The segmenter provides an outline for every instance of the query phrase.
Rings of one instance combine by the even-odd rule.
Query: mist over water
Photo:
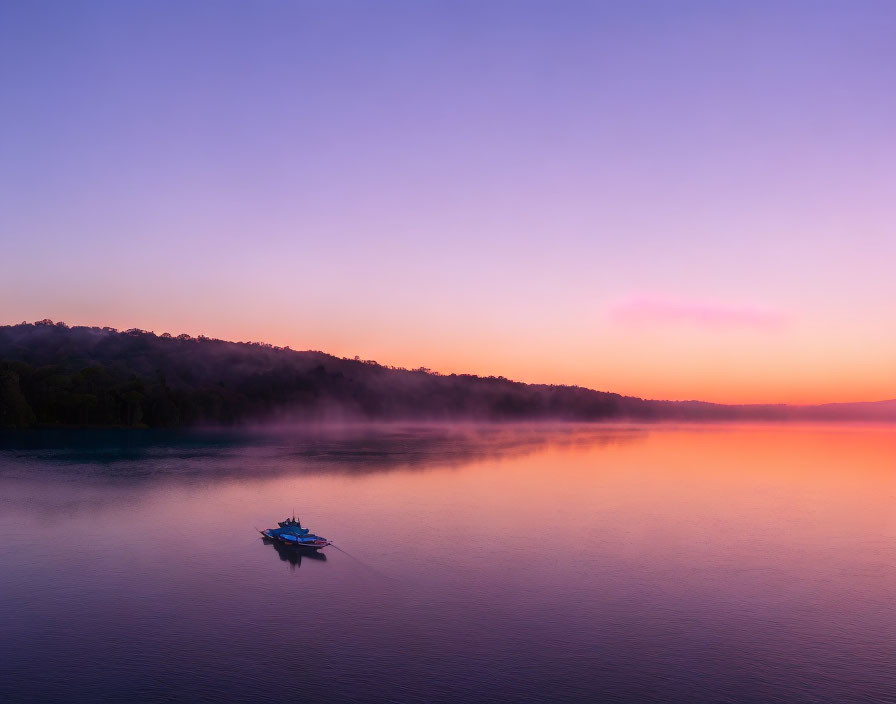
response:
[[[0,699],[10,701],[134,701],[721,702],[896,702],[895,645],[896,434],[890,427],[470,425],[466,426],[358,426],[300,432],[31,432],[0,435]],[[305,525],[342,548],[311,557],[261,542],[253,529],[270,527],[295,509]]]

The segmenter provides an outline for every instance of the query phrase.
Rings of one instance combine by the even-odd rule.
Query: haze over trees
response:
[[[369,360],[339,358],[319,351],[296,351],[260,343],[227,342],[206,337],[80,326],[45,321],[0,327],[0,427],[75,426],[170,427],[280,421],[418,420],[455,421],[567,420],[572,421],[633,420],[839,419],[896,420],[896,402],[799,407],[777,406],[731,406],[690,401],[678,402],[654,401],[571,386],[525,384],[498,377],[442,375],[424,368],[413,370],[385,366]]]

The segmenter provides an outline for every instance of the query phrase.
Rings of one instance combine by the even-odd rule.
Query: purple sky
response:
[[[3,258],[0,280],[0,323],[41,318],[266,341],[407,365],[582,385],[653,397],[743,401],[857,400],[896,397],[896,139],[896,2],[332,2],[27,2],[0,4],[0,218]]]

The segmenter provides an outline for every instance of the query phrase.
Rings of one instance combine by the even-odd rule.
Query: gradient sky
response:
[[[655,398],[785,402],[872,400],[896,397],[896,2],[638,2],[300,2],[52,2],[4,0],[0,6],[0,324],[40,319],[256,340],[409,366],[584,386]]]

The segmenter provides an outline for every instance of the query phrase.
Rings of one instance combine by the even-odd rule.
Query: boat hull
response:
[[[285,540],[281,539],[281,542],[287,545],[293,546],[299,549],[318,550],[323,548],[331,544],[327,541],[301,542],[297,541],[293,541],[286,539]]]
[[[282,545],[293,547],[300,550],[313,551],[317,551],[331,544],[329,541],[325,540],[304,541],[293,539],[287,536],[273,534],[270,530],[261,530],[260,533],[264,542],[269,543],[275,542]]]
[[[310,551],[317,551],[329,545],[329,542],[321,543],[299,543],[292,541],[284,540],[280,540],[279,543],[299,550]]]

